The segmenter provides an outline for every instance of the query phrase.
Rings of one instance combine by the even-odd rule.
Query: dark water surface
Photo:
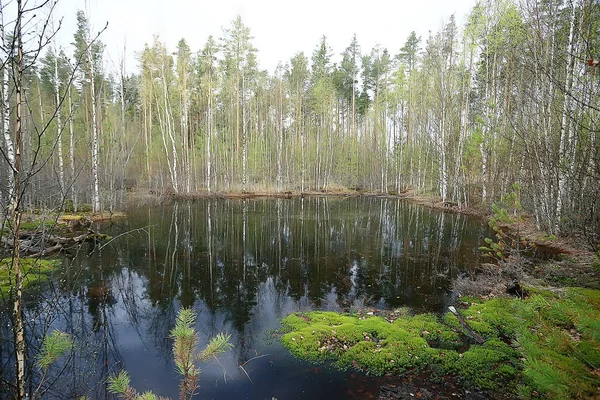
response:
[[[52,378],[62,373],[48,394],[48,398],[73,398],[82,394],[94,398],[106,398],[105,376],[124,368],[130,373],[133,386],[140,391],[152,390],[159,395],[177,398],[179,378],[174,369],[169,334],[180,306],[193,307],[198,315],[196,327],[203,347],[209,338],[221,332],[230,333],[234,348],[217,361],[203,365],[198,399],[319,399],[368,398],[368,391],[378,394],[373,381],[356,372],[344,372],[295,360],[280,344],[272,330],[277,328],[281,318],[292,312],[319,309],[342,311],[366,306],[382,308],[411,307],[419,311],[442,312],[454,299],[448,287],[452,278],[479,263],[477,249],[489,231],[482,221],[466,216],[445,213],[395,199],[373,198],[320,198],[294,199],[206,200],[130,208],[127,219],[96,227],[114,237],[108,244],[84,249],[64,260],[64,269],[56,279],[28,300],[30,351],[34,351],[44,329],[61,328],[77,337],[77,351],[63,371],[55,367]],[[3,374],[8,377],[7,353],[4,345]],[[8,334],[3,323],[2,334]]]

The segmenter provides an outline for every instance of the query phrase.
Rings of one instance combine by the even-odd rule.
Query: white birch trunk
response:
[[[488,155],[486,147],[484,145],[485,137],[480,145],[480,151],[482,158],[482,202],[485,203],[487,199],[487,173]]]
[[[247,162],[248,164],[247,155],[248,150],[247,147],[246,116],[245,91],[245,79],[242,70],[242,95],[241,99],[242,105],[242,121],[241,119],[242,127],[242,164],[243,169],[242,186],[242,191],[245,192],[247,191]]]
[[[23,52],[22,29],[23,8],[22,0],[17,0],[16,38],[17,42],[17,75],[15,79],[16,113],[15,139],[16,151],[13,167],[14,180],[14,194],[11,206],[11,216],[13,224],[13,244],[12,249],[13,255],[12,264],[14,279],[14,322],[13,327],[15,354],[16,400],[26,399],[25,363],[26,354],[26,347],[23,316],[22,294],[23,278],[20,266],[20,246],[19,235],[21,220],[21,212],[19,208],[22,193],[20,183],[22,144],[23,113],[22,109],[23,97]]]
[[[211,169],[212,165],[211,150],[212,123],[212,77],[209,71],[209,75],[208,98],[208,103],[207,134],[207,144],[206,148],[207,156],[207,189],[210,194],[211,190]]]
[[[172,111],[170,105],[168,94],[166,78],[165,63],[163,59],[163,66],[162,64],[163,74],[163,80],[164,107],[165,117],[164,126],[169,136],[171,145],[172,157],[172,167],[170,167],[172,186],[176,194],[179,192],[178,183],[178,175],[177,171],[178,157],[177,153],[176,144],[173,135]],[[163,130],[163,141],[165,141],[164,134]],[[165,144],[165,150],[166,148],[166,142]]]
[[[93,189],[92,200],[93,212],[99,212],[101,207],[100,202],[99,179],[99,142],[96,111],[96,100],[94,78],[94,65],[92,57],[90,42],[88,40],[87,55],[88,61],[90,65],[90,85],[91,91],[92,125],[92,169]]]
[[[9,165],[9,169],[7,174],[8,180],[8,203],[14,203],[14,181],[13,172],[15,161],[15,155],[14,148],[10,132],[10,116],[9,111],[10,107],[9,96],[9,68],[8,55],[11,51],[7,47],[3,17],[3,7],[2,0],[0,0],[0,47],[0,64],[4,66],[2,73],[2,104],[1,109],[3,129],[4,140],[6,148],[6,154]]]
[[[71,181],[70,183],[71,187],[71,193],[73,205],[73,210],[77,212],[77,196],[75,184],[76,177],[75,170],[75,141],[74,137],[73,114],[73,110],[71,94],[71,85],[69,85],[68,92],[69,118],[69,149]]]
[[[278,132],[277,157],[277,175],[276,179],[277,183],[277,190],[280,191],[282,190],[282,161],[283,139],[283,84],[284,83],[280,82],[280,91],[279,95],[280,105],[279,103],[280,111],[278,121],[278,125],[279,127]]]
[[[56,109],[57,131],[57,151],[59,167],[59,184],[61,192],[61,197],[66,195],[65,190],[64,165],[62,141],[62,130],[63,128],[62,123],[60,101],[60,85],[58,73],[58,59],[59,55],[56,46],[56,41],[54,38],[54,50],[55,52],[54,69],[55,97],[56,104],[57,110]]]
[[[184,150],[183,155],[185,166],[185,187],[186,193],[191,193],[191,188],[190,147],[189,132],[188,109],[187,79],[187,71],[183,71],[183,76],[182,99],[182,105],[183,112],[181,120],[181,127],[184,144]]]
[[[575,10],[575,6],[571,3],[571,13],[569,35],[569,42],[567,50],[567,58],[565,91],[564,96],[561,125],[561,131],[559,151],[558,182],[558,194],[557,194],[554,225],[554,233],[559,233],[560,223],[563,210],[563,201],[565,197],[565,185],[567,172],[571,170],[571,165],[572,161],[569,156],[571,146],[570,127],[570,122],[568,121],[570,109],[570,100],[569,93],[571,90],[572,80],[573,36],[574,32]]]

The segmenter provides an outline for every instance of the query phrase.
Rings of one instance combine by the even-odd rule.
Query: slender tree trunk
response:
[[[247,182],[248,178],[247,174],[248,162],[248,145],[246,125],[246,115],[245,92],[245,78],[242,71],[242,95],[241,99],[242,113],[242,118],[241,122],[242,126],[242,169],[243,167],[242,176],[242,191],[245,192],[247,191]]]
[[[75,182],[76,181],[75,166],[75,141],[74,137],[73,114],[73,109],[71,93],[71,85],[69,85],[68,90],[69,119],[69,137],[70,165],[71,181],[70,183],[71,187],[71,191],[73,206],[73,210],[77,212],[77,194]]]
[[[56,41],[54,36],[54,49],[55,53],[54,64],[54,72],[55,94],[56,107],[57,133],[57,151],[59,167],[59,184],[62,198],[66,195],[65,188],[64,166],[62,140],[62,130],[63,128],[62,123],[60,102],[60,83],[58,73],[58,52],[56,46]]]
[[[9,166],[7,175],[8,179],[8,198],[7,200],[9,204],[14,203],[14,173],[13,168],[15,164],[15,157],[14,148],[10,132],[10,115],[9,111],[10,107],[9,98],[9,68],[10,64],[8,55],[13,53],[7,47],[5,29],[3,18],[3,10],[4,6],[0,0],[0,50],[0,65],[3,65],[2,78],[2,100],[1,113],[4,139],[6,147],[6,155]],[[6,54],[6,58],[3,56]]]
[[[277,122],[278,126],[278,132],[277,155],[277,190],[280,191],[282,190],[282,177],[283,173],[282,166],[283,137],[283,83],[280,78],[279,87],[279,102],[278,106],[279,110],[279,117]]]
[[[21,184],[20,180],[22,144],[23,112],[22,108],[23,96],[23,57],[22,24],[23,13],[22,0],[17,0],[17,19],[16,23],[17,49],[17,70],[15,86],[16,100],[16,114],[15,141],[16,151],[13,170],[14,186],[14,201],[12,205],[13,235],[13,253],[14,291],[14,323],[13,327],[16,359],[16,398],[20,400],[26,398],[25,385],[25,359],[26,355],[22,300],[22,291],[23,279],[20,267],[20,245],[19,238],[21,219]]]
[[[186,193],[190,193],[191,189],[191,183],[190,150],[191,144],[189,123],[188,106],[187,72],[184,67],[183,76],[181,107],[183,111],[181,121],[181,128],[184,144],[183,158],[185,175],[185,187]]]
[[[151,107],[151,100],[144,99],[144,134],[145,152],[146,174],[147,172],[148,189],[151,190],[151,178],[149,156],[149,130],[151,126],[152,121],[151,120],[151,109],[149,112],[148,108]],[[147,115],[150,114],[150,116]]]
[[[163,58],[162,70],[163,68],[163,83],[164,107],[165,119],[163,125],[170,138],[172,157],[173,158],[171,170],[172,187],[176,194],[179,192],[178,177],[178,158],[175,140],[173,134],[173,129],[174,131],[172,112],[169,99],[166,78],[165,61]],[[165,141],[164,134],[163,130],[163,141]],[[166,55],[162,56],[166,58]],[[165,145],[165,151],[166,149],[166,143]]]
[[[212,108],[212,73],[213,72],[209,71],[208,82],[208,102],[207,135],[207,143],[206,147],[207,157],[207,189],[210,194],[211,191],[211,169],[212,165],[211,148],[212,126],[213,111]]]
[[[560,226],[559,226],[563,210],[563,201],[565,198],[565,186],[567,178],[567,174],[571,169],[570,163],[572,162],[569,155],[571,145],[570,128],[569,114],[571,110],[570,101],[570,94],[572,82],[572,73],[573,43],[575,16],[575,5],[571,3],[571,12],[568,47],[567,52],[566,80],[562,114],[558,166],[558,189],[555,212],[556,217],[554,221],[553,229],[555,233],[559,232]]]
[[[96,212],[100,211],[101,207],[100,202],[99,179],[99,139],[97,123],[97,114],[96,116],[97,109],[94,77],[94,61],[92,57],[91,46],[88,40],[88,45],[86,50],[88,61],[90,65],[90,79],[91,101],[92,123],[92,170],[93,188],[92,201],[93,211]]]

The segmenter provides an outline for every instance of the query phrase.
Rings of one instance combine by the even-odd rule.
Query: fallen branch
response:
[[[250,377],[247,372],[242,365],[239,365],[239,368],[243,369],[242,370],[248,378],[251,383],[253,384],[253,382],[251,378]]]
[[[244,366],[251,361],[257,359],[268,356],[266,355],[268,354],[264,354],[262,355],[258,355],[247,360],[247,361],[240,365],[239,366],[246,375],[252,384],[254,383],[245,369]]]
[[[72,237],[66,237],[54,235],[48,235],[41,232],[30,232],[19,234],[20,250],[21,256],[36,257],[44,256],[67,249],[69,247],[81,244],[88,241],[98,241],[107,239],[104,235],[97,233],[90,229],[87,233]],[[2,243],[9,248],[12,246],[12,239],[7,237],[2,237]]]
[[[457,318],[462,326],[467,332],[477,343],[482,344],[486,341],[472,329],[460,314],[453,306],[449,306],[448,308]]]

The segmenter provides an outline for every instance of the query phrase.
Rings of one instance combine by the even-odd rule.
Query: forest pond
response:
[[[479,247],[489,232],[484,221],[468,216],[443,212],[393,198],[357,197],[317,197],[290,199],[211,199],[129,208],[127,218],[95,227],[113,237],[109,243],[84,249],[64,259],[63,271],[27,299],[28,320],[36,323],[28,333],[32,349],[44,329],[61,328],[77,337],[77,353],[47,394],[51,398],[106,397],[106,376],[125,368],[130,373],[133,387],[140,391],[151,390],[158,395],[177,398],[179,379],[173,363],[169,334],[179,307],[194,307],[198,316],[196,325],[202,348],[213,335],[229,332],[234,348],[215,361],[203,365],[198,399],[293,399],[344,398],[371,390],[378,394],[370,379],[355,371],[341,372],[327,366],[310,364],[295,359],[280,345],[275,332],[281,318],[292,312],[318,309],[344,311],[365,307],[392,308],[407,306],[419,311],[442,312],[455,300],[450,288],[452,278],[475,267],[479,261]]]

